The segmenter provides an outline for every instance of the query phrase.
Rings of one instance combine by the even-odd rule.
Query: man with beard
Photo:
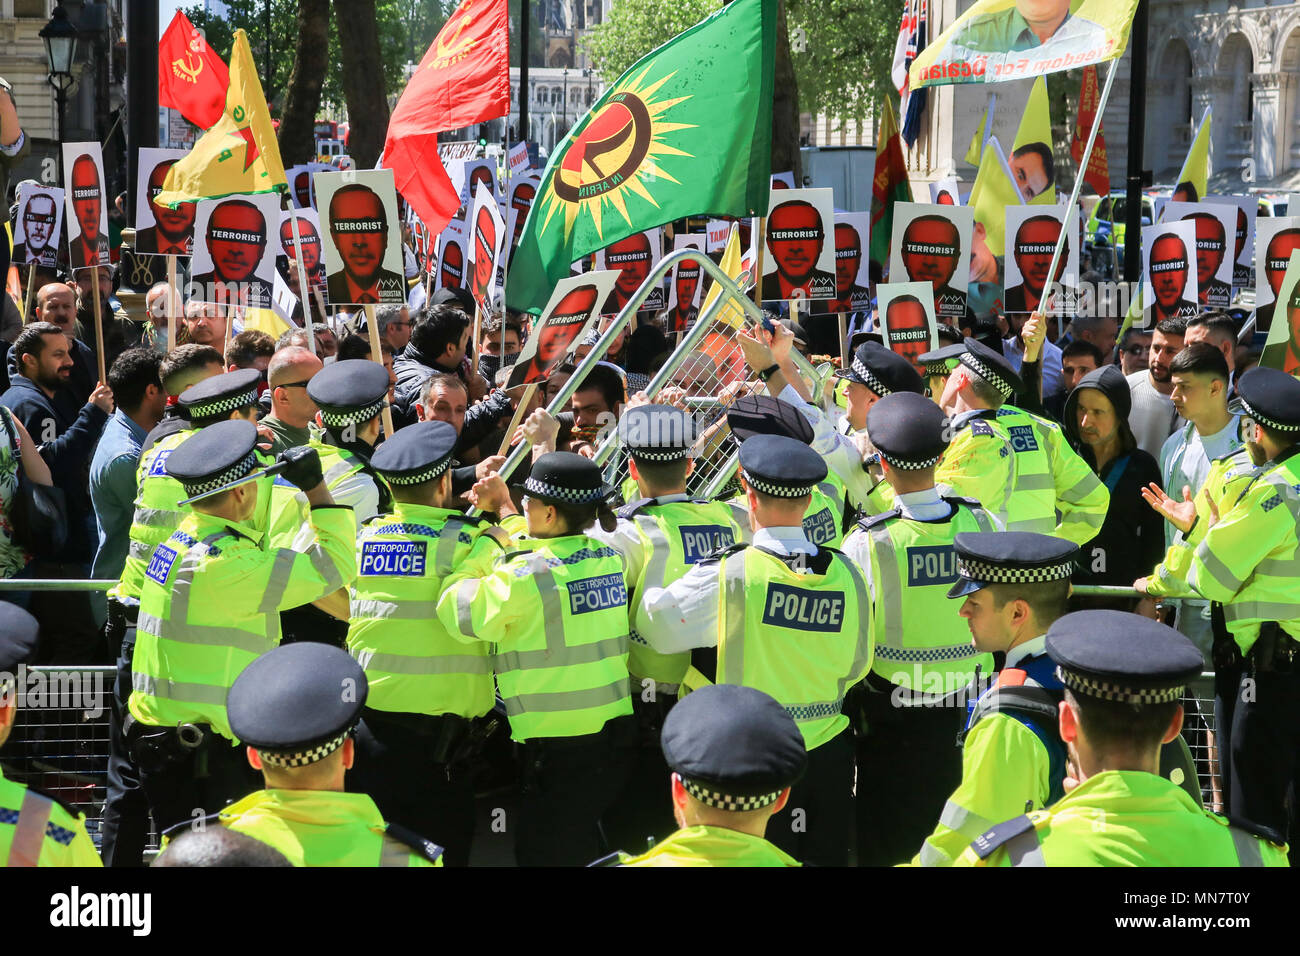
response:
[[[1007,288],[1004,301],[1005,311],[1009,313],[1031,313],[1039,308],[1048,285],[1048,274],[1062,224],[1050,214],[1027,218],[1016,232],[1013,248],[1013,256],[1021,276],[1021,283]],[[1068,240],[1060,258],[1054,282],[1059,282],[1065,269],[1069,251]]]
[[[605,251],[605,268],[620,270],[614,287],[601,308],[601,315],[617,315],[641,286],[649,274],[651,268],[652,252],[649,240],[645,233],[637,233],[611,244]]]
[[[1189,263],[1186,247],[1182,239],[1170,232],[1156,238],[1152,244],[1148,272],[1154,295],[1155,302],[1145,310],[1152,317],[1143,324],[1153,321],[1158,322],[1172,318],[1191,318],[1199,311],[1194,301],[1184,298],[1189,274]]]
[[[196,208],[196,203],[181,203],[174,209],[156,202],[156,197],[162,190],[168,171],[179,160],[167,159],[157,165],[150,174],[147,185],[149,203],[156,225],[137,231],[135,250],[138,254],[160,254],[184,256],[191,256]]]
[[[343,263],[343,269],[327,276],[327,295],[331,304],[373,304],[405,301],[405,285],[402,275],[382,267],[388,245],[388,225],[386,212],[380,197],[369,188],[359,183],[350,183],[336,191],[330,201],[329,214],[331,238]]]
[[[1198,299],[1202,309],[1227,307],[1230,302],[1232,291],[1231,285],[1215,278],[1226,254],[1226,239],[1224,226],[1217,216],[1208,212],[1196,212],[1182,218],[1194,222],[1196,231],[1196,248]]]
[[[56,205],[53,197],[47,193],[34,193],[21,213],[24,238],[24,242],[15,244],[13,248],[13,260],[18,263],[36,263],[53,266],[57,257],[54,232],[58,219]]]
[[[293,274],[296,281],[296,262],[300,257],[310,286],[316,286],[325,284],[325,276],[321,258],[321,238],[313,222],[304,217],[297,217],[300,244],[300,256],[296,254],[299,244],[295,243],[292,216],[285,216],[280,227],[280,238],[282,246],[286,252],[287,271]]]
[[[695,303],[697,293],[699,286],[701,269],[697,262],[688,260],[677,263],[673,277],[675,297],[674,307],[665,314],[666,327],[665,331],[670,334],[683,332],[691,326],[698,316],[699,310]]]
[[[1152,333],[1152,340],[1148,355],[1148,367],[1127,376],[1132,398],[1132,408],[1128,419],[1139,448],[1158,459],[1163,443],[1182,423],[1171,398],[1173,387],[1171,372],[1172,361],[1184,346],[1186,323],[1180,319],[1166,319],[1157,324]]]
[[[964,317],[966,294],[950,285],[960,257],[960,234],[956,224],[942,217],[934,215],[923,215],[912,220],[904,231],[901,254],[903,265],[909,281],[928,281],[933,285],[936,316],[942,317]]]
[[[262,258],[267,241],[266,219],[256,205],[244,200],[233,199],[224,201],[213,210],[207,226],[206,242],[213,270],[193,276],[190,298],[202,301],[259,308],[269,308],[272,300],[272,291],[269,283],[254,274]]]
[[[73,163],[70,185],[72,205],[80,231],[78,236],[70,241],[69,258],[71,268],[76,269],[98,264],[109,264],[109,246],[107,237],[101,234],[101,223],[103,192],[97,167],[91,154],[81,154]]]
[[[1029,202],[1052,186],[1054,178],[1054,166],[1050,147],[1044,142],[1032,142],[1024,145],[1014,150],[1009,162],[1019,190],[1025,202]]]
[[[804,200],[791,200],[775,206],[768,217],[767,232],[767,246],[776,268],[774,272],[763,277],[761,296],[764,301],[818,298],[827,298],[835,290],[835,276],[815,268],[822,252],[825,236],[823,223],[817,208]]]
[[[1291,252],[1300,248],[1300,229],[1290,228],[1278,231],[1269,242],[1263,262],[1266,280],[1272,292],[1273,301],[1257,307],[1255,329],[1257,333],[1266,332],[1270,329],[1276,303],[1289,261]]]

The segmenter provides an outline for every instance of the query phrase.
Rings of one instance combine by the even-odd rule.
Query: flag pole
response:
[[[1079,165],[1078,171],[1063,218],[1062,227],[1055,248],[1048,274],[1049,280],[1045,296],[1040,302],[1035,314],[1045,318],[1052,285],[1056,284],[1055,277],[1065,245],[1069,237],[1069,215],[1075,208],[1077,204],[1094,144],[1100,129],[1104,112],[1117,71],[1120,57],[1116,57],[1110,61],[1109,69]]]
[[[175,313],[174,308],[179,295],[177,288],[177,255],[168,253],[167,260],[167,281],[168,287],[166,309],[165,313],[167,318],[166,349],[167,353],[171,353],[176,347],[178,317]]]
[[[28,264],[24,306],[22,317],[22,325],[29,324],[35,284],[35,270],[37,263],[34,261]]]
[[[764,271],[765,228],[766,216],[755,217],[752,230],[757,230],[755,270],[755,280],[753,292],[753,298],[755,305],[761,308],[761,289]]]
[[[370,356],[387,374],[387,370],[383,360],[382,345],[379,336],[375,308],[374,304],[364,304],[364,308],[370,340]],[[391,438],[394,433],[391,409],[386,402],[381,410],[381,420],[385,438]],[[310,336],[314,339],[314,335]]]
[[[304,321],[308,328],[308,343],[312,354],[316,355],[317,350],[314,335],[311,329],[310,308],[308,297],[309,288],[304,265],[302,259],[302,252],[299,222],[291,203],[289,211],[295,249],[295,258],[300,286],[300,300],[302,304],[304,313]]]
[[[99,265],[97,260],[96,264],[92,266],[93,310],[97,346],[96,350],[98,371],[100,385],[106,384],[107,378],[105,363],[105,344],[103,336],[99,276]]]

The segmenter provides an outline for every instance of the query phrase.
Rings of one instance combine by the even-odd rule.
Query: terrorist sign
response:
[[[558,282],[533,332],[525,344],[507,382],[507,388],[545,380],[596,324],[600,304],[613,290],[619,274],[613,271],[596,271],[563,279]]]
[[[1197,314],[1198,283],[1195,265],[1196,229],[1192,221],[1178,221],[1151,225],[1142,228],[1144,327],[1148,328],[1167,318],[1190,318]]]
[[[1234,252],[1230,258],[1233,264],[1232,277],[1232,285],[1234,290],[1254,287],[1254,243],[1258,205],[1256,198],[1251,196],[1207,195],[1205,201],[1213,203],[1231,205],[1235,208],[1235,237]]]
[[[939,318],[958,320],[966,315],[966,280],[968,276],[973,217],[972,208],[931,204],[897,203],[894,214],[889,276],[893,281],[928,282],[932,285],[935,313]]]
[[[495,164],[491,161],[483,159],[465,159],[449,168],[448,173],[461,198],[462,209],[474,204],[478,186],[483,183],[495,198],[497,194],[496,171]]]
[[[279,241],[280,203],[277,193],[232,196],[200,201],[196,204],[195,236],[202,237],[202,243],[196,240],[193,253],[193,273],[187,298],[204,303],[255,308],[271,308],[277,257],[283,254]]]
[[[1077,310],[1080,268],[1078,241],[1078,211],[1071,211],[1066,242],[1055,276],[1049,281],[1049,270],[1062,225],[1064,206],[1007,206],[1004,234],[1010,239],[1005,267],[1005,291],[1003,303],[1005,313],[1031,313],[1039,308],[1047,291],[1051,315],[1073,315]]]
[[[1234,238],[1238,209],[1234,206],[1210,203],[1171,202],[1165,204],[1163,222],[1189,221],[1194,224],[1196,236],[1196,249],[1198,300],[1202,309],[1226,309],[1231,301],[1233,278],[1233,259],[1228,253],[1229,236]]]
[[[13,227],[13,262],[20,264],[34,263],[41,266],[52,267],[56,266],[64,200],[64,189],[42,186],[30,180],[19,185],[17,195],[17,212]]]
[[[464,220],[452,219],[438,236],[438,253],[435,259],[431,259],[431,263],[436,263],[435,269],[436,273],[435,284],[436,288],[461,288],[464,284],[464,274],[466,258],[466,232]]]
[[[796,189],[795,184],[793,171],[786,171],[772,174],[770,188],[773,190],[779,190]]]
[[[1294,217],[1267,217],[1258,219],[1255,236],[1256,262],[1256,333],[1270,331],[1274,307],[1293,250],[1300,248],[1300,216]]]
[[[65,172],[65,197],[68,209],[69,266],[74,270],[91,266],[106,266],[110,264],[107,208],[101,146],[95,142],[62,144],[63,167]]]
[[[955,176],[948,176],[930,184],[930,195],[932,204],[945,205],[961,205],[959,195],[958,182]]]
[[[655,228],[633,234],[598,251],[596,255],[596,270],[611,270],[618,274],[618,280],[599,311],[603,315],[617,315],[639,289],[662,258],[662,229]],[[655,285],[637,311],[657,312],[664,309],[664,297],[662,287]]]
[[[834,216],[835,266],[836,289],[834,298],[813,304],[809,311],[814,314],[852,313],[870,309],[869,268],[869,227],[870,214],[836,212]]]
[[[911,66],[910,79],[914,86],[1005,81],[1027,78],[1109,60],[1123,54],[1138,0],[978,0],[921,53]]]
[[[486,315],[492,310],[492,299],[495,286],[496,268],[505,234],[505,227],[491,186],[481,182],[476,186],[470,220],[470,234],[467,238],[471,268],[468,288],[482,315]]]
[[[930,284],[925,282],[881,283],[877,288],[881,332],[885,346],[909,361],[924,378],[925,373],[919,357],[937,346],[938,336]]]
[[[319,164],[302,164],[286,168],[286,178],[289,188],[289,193],[295,206],[300,209],[315,208],[313,185],[313,166]]]
[[[835,249],[833,239],[828,233],[834,226],[833,190],[825,188],[776,190],[771,191],[766,227],[767,255],[765,259],[761,295],[763,301],[790,300],[822,300],[835,298]]]
[[[322,258],[322,243],[318,215],[314,209],[309,208],[283,212],[279,231],[281,244],[285,254],[283,258],[285,268],[281,271],[290,285],[295,287],[298,280],[297,268],[288,261],[290,256],[301,261],[309,284],[314,287],[322,287],[326,284],[325,267]],[[301,242],[301,255],[294,237],[294,219],[297,220],[298,236]]]
[[[1276,300],[1287,304],[1283,314],[1285,321],[1272,322],[1260,362],[1261,366],[1281,369],[1291,375],[1300,375],[1300,250],[1292,250]]]
[[[332,305],[399,304],[406,301],[401,223],[398,212],[393,172],[386,169],[315,174],[314,180],[315,195],[320,209],[326,213],[321,224],[329,230],[331,242],[324,244],[327,300]]]
[[[506,222],[507,232],[510,237],[508,260],[512,262],[515,251],[529,212],[535,199],[540,180],[537,176],[525,175],[510,180]]]
[[[671,278],[664,332],[671,334],[686,331],[694,322],[698,315],[702,288],[703,270],[697,262],[686,260],[676,263]],[[701,234],[679,234],[674,237],[674,251],[690,248],[703,252],[706,237]]]
[[[194,203],[181,203],[175,209],[155,203],[156,196],[161,192],[167,171],[189,151],[175,149],[141,148],[139,152],[137,194],[135,215],[136,237],[134,248],[137,254],[158,254],[188,256],[192,254],[196,208]]]

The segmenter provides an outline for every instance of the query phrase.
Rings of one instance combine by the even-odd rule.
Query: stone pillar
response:
[[[1290,99],[1282,96],[1282,74],[1270,72],[1251,74],[1251,94],[1253,98],[1253,128],[1252,155],[1255,161],[1255,177],[1257,181],[1269,180],[1279,175],[1287,169],[1289,162],[1283,129],[1287,124],[1283,121],[1281,103]],[[1295,75],[1285,74],[1289,86]]]

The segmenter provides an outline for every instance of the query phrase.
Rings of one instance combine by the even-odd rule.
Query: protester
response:
[[[1132,410],[1128,419],[1139,447],[1153,457],[1157,456],[1163,443],[1180,425],[1180,419],[1171,397],[1173,386],[1170,375],[1170,363],[1182,348],[1185,329],[1184,319],[1162,319],[1153,330],[1147,369],[1126,375],[1131,390]]]

